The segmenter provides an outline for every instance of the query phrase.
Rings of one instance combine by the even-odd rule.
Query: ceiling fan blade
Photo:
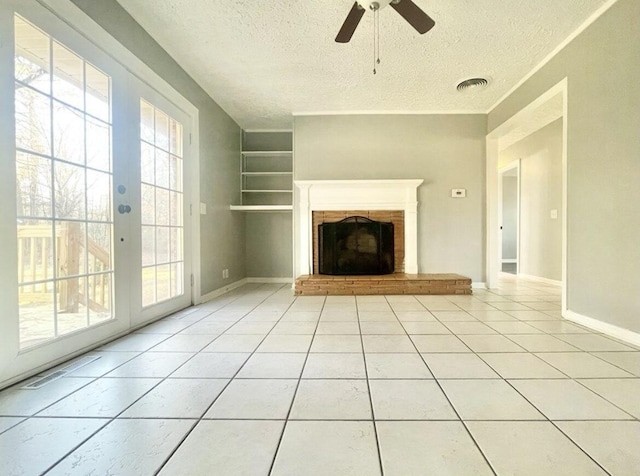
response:
[[[356,1],[354,4],[346,18],[337,36],[336,35],[335,41],[341,43],[345,43],[349,42],[365,11]]]
[[[393,0],[390,5],[412,26],[421,34],[424,34],[435,26],[435,21],[425,13],[411,0],[401,0],[394,2]]]

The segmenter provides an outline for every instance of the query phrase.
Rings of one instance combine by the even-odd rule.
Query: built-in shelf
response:
[[[242,172],[242,175],[249,176],[260,176],[279,175],[292,175],[292,172]]]
[[[291,155],[293,151],[242,151],[241,154],[245,156],[268,156],[287,155]]]
[[[292,193],[292,190],[269,190],[271,189],[265,190],[260,190],[246,189],[241,191],[243,192],[241,193]]]
[[[231,205],[229,210],[238,211],[248,211],[246,212],[253,211],[292,211],[293,207],[292,205]]]
[[[240,158],[240,187],[241,205],[231,205],[231,210],[248,211],[292,211],[293,181],[292,138],[292,131],[243,131]]]

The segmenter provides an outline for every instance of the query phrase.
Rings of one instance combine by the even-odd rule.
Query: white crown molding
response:
[[[583,32],[601,16],[615,4],[620,0],[609,0],[599,8],[591,15],[575,30],[562,42],[555,48],[539,63],[518,82],[501,97],[486,111],[486,115],[490,113],[507,98],[543,67],[578,36]]]
[[[375,111],[359,110],[349,110],[347,111],[300,111],[292,112],[292,116],[296,117],[301,116],[331,116],[354,115],[486,115],[487,111],[469,110],[424,110],[420,111],[412,110],[379,110]]]
[[[636,346],[640,346],[640,334],[627,329],[604,322],[597,319],[582,315],[578,313],[568,310],[563,311],[563,317],[571,321],[579,324],[612,337]]]
[[[291,133],[294,131],[291,129],[254,129],[251,128],[247,129],[243,129],[244,132],[255,133]]]
[[[338,189],[348,187],[356,187],[360,189],[367,190],[373,186],[382,187],[386,189],[394,189],[411,187],[416,188],[425,181],[423,179],[380,179],[362,180],[355,179],[351,180],[296,180],[295,184],[305,188],[315,186],[316,190],[327,188]]]

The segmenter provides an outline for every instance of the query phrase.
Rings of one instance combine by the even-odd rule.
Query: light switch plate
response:
[[[451,192],[451,197],[456,198],[465,198],[466,196],[466,189],[452,189]]]
[[[206,215],[207,212],[206,207],[206,203],[200,202],[200,214],[202,215]]]
[[[556,209],[552,209],[550,212],[550,218],[553,219],[557,219],[558,217],[558,210]]]

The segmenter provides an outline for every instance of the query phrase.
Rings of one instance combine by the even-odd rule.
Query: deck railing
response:
[[[18,274],[19,282],[28,284],[20,287],[20,294],[29,294],[29,300],[46,300],[51,298],[52,288],[55,284],[57,296],[58,310],[64,312],[77,312],[80,305],[84,305],[97,312],[104,312],[111,308],[111,287],[109,270],[112,269],[109,251],[104,249],[82,231],[81,223],[68,222],[63,225],[56,226],[55,239],[52,235],[51,227],[47,225],[18,225]],[[57,272],[57,280],[53,283],[54,265]],[[83,286],[87,279],[87,287]]]

